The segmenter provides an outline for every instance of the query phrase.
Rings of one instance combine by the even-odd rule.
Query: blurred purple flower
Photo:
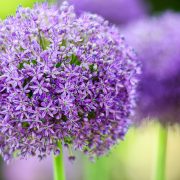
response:
[[[128,23],[131,21],[136,20],[145,16],[147,9],[145,6],[145,5],[142,0],[69,0],[71,4],[72,3],[74,5],[77,12],[80,13],[84,11],[89,11],[89,12],[98,14],[102,16],[109,21],[118,25],[121,24]]]
[[[41,159],[53,152],[59,152],[57,145],[57,141],[61,141],[67,145],[71,144],[74,149],[78,149],[85,152],[90,156],[101,155],[107,152],[113,144],[114,144],[125,135],[130,123],[129,119],[132,114],[134,106],[135,90],[137,82],[137,75],[139,72],[139,65],[134,52],[126,43],[119,33],[117,28],[108,25],[108,22],[99,16],[85,13],[76,18],[73,7],[68,5],[66,2],[58,9],[57,7],[49,7],[48,4],[37,5],[32,9],[19,7],[15,16],[0,22],[0,40],[1,44],[0,57],[0,131],[4,136],[3,143],[0,144],[0,152],[7,161],[11,159],[14,154],[22,158],[32,155],[38,155]]]
[[[160,16],[142,20],[136,23],[133,23],[127,27],[124,28],[124,33],[127,37],[127,41],[135,47],[138,52],[143,65],[143,71],[140,84],[139,85],[139,90],[138,115],[140,115],[140,118],[145,117],[151,117],[158,118],[163,124],[180,122],[180,59],[180,49],[179,51],[180,43],[180,15],[172,12],[167,12]]]
[[[47,159],[43,161],[39,161],[38,159],[33,157],[34,158],[30,158],[27,160],[17,160],[8,165],[4,165],[4,175],[6,180],[51,180],[53,179],[52,162],[50,157],[47,157]]]

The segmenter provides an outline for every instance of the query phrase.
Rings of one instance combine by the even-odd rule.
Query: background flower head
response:
[[[69,2],[70,2],[74,5],[77,12],[80,13],[84,11],[88,11],[94,13],[96,13],[102,16],[106,19],[113,23],[118,24],[122,24],[127,23],[134,20],[141,18],[146,15],[147,8],[143,2],[142,0],[81,0],[83,1],[75,0],[69,0]]]
[[[152,117],[159,118],[163,124],[174,122],[179,123],[179,117],[180,111],[179,107],[180,103],[180,85],[179,87],[180,79],[180,53],[179,49],[180,45],[180,30],[179,32],[180,24],[180,15],[172,12],[168,12],[158,17],[154,17],[142,20],[137,23],[134,23],[124,28],[124,33],[127,37],[127,41],[133,45],[136,49],[142,62],[143,66],[143,71],[140,84],[139,85],[139,92],[138,113],[136,113],[142,117]]]

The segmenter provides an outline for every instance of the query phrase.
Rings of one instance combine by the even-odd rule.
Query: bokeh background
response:
[[[148,119],[144,123],[137,127],[133,127],[130,129],[123,142],[115,146],[111,152],[106,156],[101,158],[94,162],[90,162],[85,156],[79,153],[76,153],[76,161],[72,163],[68,161],[65,148],[65,158],[66,174],[67,180],[149,180],[153,179],[156,156],[158,131],[160,127],[155,118],[152,120]],[[94,6],[98,7],[90,7],[95,0],[90,1],[90,3],[88,11],[96,12],[96,11],[117,25],[127,24],[133,22],[134,23],[140,19],[149,16],[161,14],[168,10],[180,12],[180,0],[142,0],[139,5],[132,3],[136,0],[128,1],[130,0],[124,0],[124,7],[124,11],[118,7],[116,7],[118,0],[109,0],[108,5],[106,5],[107,0],[96,0],[98,3]],[[8,165],[4,164],[1,159],[0,168],[0,180],[52,180],[53,178],[51,156],[44,161],[39,162],[35,157],[27,160],[17,160]],[[166,173],[166,180],[180,180],[180,129],[178,125],[174,125],[169,127],[168,128],[168,143],[167,150]],[[16,9],[19,5],[26,7],[32,7],[35,2],[40,2],[44,0],[35,1],[37,0],[0,0],[0,18],[3,19],[15,13]],[[84,3],[88,0],[69,0],[78,7],[78,13],[86,9]],[[111,16],[107,15],[110,10],[113,15]]]

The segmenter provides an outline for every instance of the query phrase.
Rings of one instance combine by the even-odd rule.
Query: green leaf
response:
[[[40,39],[40,45],[43,50],[46,50],[49,46],[51,43],[49,40],[44,37],[43,38],[40,34],[39,37],[40,35],[39,41]]]
[[[24,62],[20,62],[22,63],[19,63],[18,68],[20,70],[24,68]]]
[[[66,136],[65,138],[64,136],[64,142],[67,144],[72,144],[73,140],[73,138],[71,137]]]
[[[93,111],[92,111],[88,113],[88,117],[89,121],[90,119],[94,119],[96,117],[96,113]]]
[[[94,64],[90,64],[92,65],[89,65],[89,68],[92,73],[93,71]]]
[[[71,64],[78,65],[78,67],[81,63],[81,62],[76,55],[72,54],[70,64],[73,65]]]
[[[60,46],[66,46],[67,43],[66,40],[63,39],[61,44],[58,46],[62,47]]]
[[[32,64],[37,64],[37,61],[36,60],[32,60],[30,63],[30,61],[24,60],[18,64],[17,68],[20,70],[22,70],[24,68],[24,64],[29,64],[30,66],[31,62],[32,62]]]
[[[66,122],[68,120],[66,116],[63,114],[62,115],[62,120]]]
[[[61,63],[59,62],[55,65],[57,69],[58,68],[61,66]]]
[[[24,78],[23,87],[24,87],[30,82],[31,78],[29,77],[25,79]]]
[[[25,51],[25,49],[21,47],[20,46],[20,50],[21,52]]]
[[[33,65],[37,65],[37,60],[33,60],[31,61]]]
[[[28,128],[30,126],[28,122],[22,122],[22,127],[24,128]]]
[[[32,98],[33,94],[33,91],[32,90],[27,94],[28,98]]]
[[[90,67],[89,68],[91,72],[91,73],[96,72],[98,71],[96,66],[94,65],[96,64],[92,64],[88,66]]]

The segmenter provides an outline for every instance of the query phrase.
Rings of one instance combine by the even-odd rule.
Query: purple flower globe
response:
[[[142,0],[69,0],[69,2],[73,4],[75,6],[75,10],[79,13],[83,12],[84,11],[88,11],[92,13],[96,13],[102,16],[106,19],[113,23],[118,24],[118,25],[121,24],[127,23],[131,21],[136,20],[145,16],[147,9],[145,6],[145,5]]]
[[[119,33],[117,27],[109,26],[107,21],[96,15],[85,13],[77,17],[72,6],[69,6],[65,1],[59,9],[55,6],[49,8],[48,4],[37,5],[32,9],[19,7],[15,16],[0,22],[0,130],[3,135],[3,139],[0,145],[0,152],[6,160],[10,160],[14,154],[18,157],[24,158],[30,155],[37,155],[42,158],[51,153],[61,153],[56,143],[60,142],[69,147],[80,150],[92,157],[101,155],[107,152],[113,144],[124,137],[129,126],[131,117],[135,103],[135,90],[137,82],[137,75],[139,72],[139,65],[134,52],[126,43]]]
[[[160,16],[142,20],[137,23],[134,23],[124,28],[124,33],[127,37],[127,41],[133,45],[136,49],[142,62],[143,66],[143,71],[140,84],[138,88],[139,92],[139,99],[137,113],[140,117],[139,119],[143,117],[149,117],[158,118],[163,124],[176,123],[180,123],[180,56],[180,49],[179,51],[180,43],[180,15],[172,12],[167,12]]]

